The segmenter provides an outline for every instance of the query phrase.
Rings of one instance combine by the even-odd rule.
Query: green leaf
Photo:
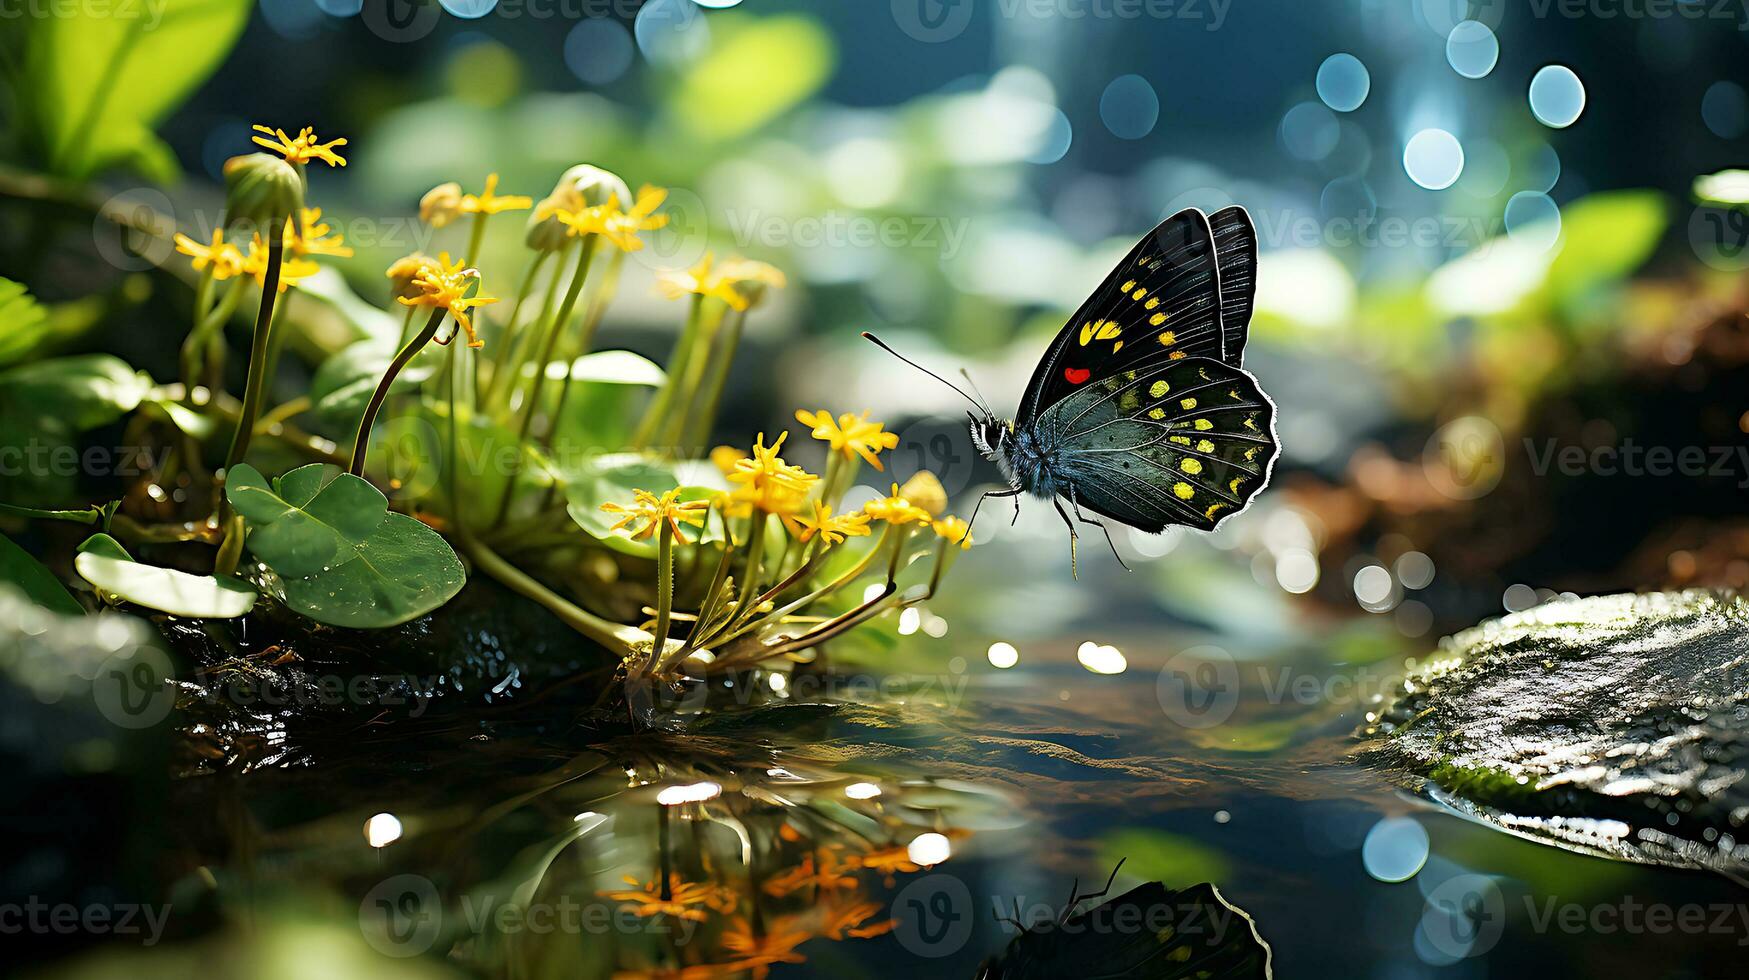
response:
[[[154,387],[150,378],[110,355],[95,354],[61,358],[15,367],[0,374],[0,411],[13,423],[32,417],[43,429],[62,432],[86,430],[113,422],[135,409]]]
[[[162,0],[156,3],[70,4],[58,16],[35,18],[29,27],[22,85],[15,89],[26,107],[46,168],[56,174],[83,179],[111,165],[129,164],[154,179],[172,179],[177,170],[173,153],[151,132],[154,126],[189,95],[225,58],[241,31],[253,5],[249,0]]]
[[[329,422],[355,427],[371,397],[397,351],[394,338],[360,340],[347,346],[322,362],[312,380],[310,393],[316,413]],[[391,393],[401,393],[412,390],[434,373],[438,363],[429,349],[412,359],[390,386]]]
[[[1738,206],[1749,205],[1749,170],[1731,169],[1696,178],[1693,185],[1693,193],[1698,200],[1704,203],[1725,206]]]
[[[249,525],[248,550],[281,576],[287,605],[310,618],[329,625],[353,628],[382,628],[406,622],[440,607],[458,592],[467,579],[463,566],[443,537],[411,517],[387,511],[387,498],[367,481],[322,464],[302,466],[269,484],[256,469],[242,463],[227,477],[227,497]]]
[[[622,448],[635,422],[635,413],[645,399],[644,389],[659,387],[667,378],[662,369],[652,361],[629,351],[612,350],[588,354],[572,363],[572,387],[554,436],[554,446],[571,452],[600,448]],[[563,378],[563,364],[556,362],[548,367],[550,379]],[[548,386],[556,391],[557,383]]]
[[[4,536],[0,536],[0,582],[12,585],[21,590],[27,598],[38,605],[57,613],[69,615],[83,615],[85,611],[53,573],[17,544]]]
[[[0,277],[0,364],[13,364],[36,350],[51,334],[47,312],[26,290],[23,285]]]
[[[1661,239],[1668,222],[1665,199],[1656,191],[1618,191],[1590,195],[1561,209],[1561,244],[1547,272],[1547,286],[1551,300],[1563,307],[1570,307],[1598,288],[1621,280],[1645,262]]]
[[[256,591],[236,578],[198,575],[135,562],[115,539],[106,534],[96,534],[83,543],[75,560],[75,568],[79,575],[101,590],[138,605],[187,618],[222,619],[240,617],[251,610],[257,598]]]
[[[304,297],[326,307],[339,322],[336,326],[345,330],[347,340],[372,340],[385,344],[395,344],[400,336],[404,306],[395,305],[396,313],[390,313],[366,301],[356,293],[338,269],[323,265],[317,273],[301,281],[297,290]],[[340,331],[323,329],[318,325],[306,325],[305,330],[314,336],[318,344],[330,350],[345,342],[335,335]],[[389,357],[395,352],[391,347]]]
[[[727,139],[749,132],[805,100],[830,78],[836,57],[830,34],[813,18],[793,15],[759,18],[728,15],[711,18],[713,41],[710,51],[684,75],[673,104],[680,117],[695,133],[708,138]]]

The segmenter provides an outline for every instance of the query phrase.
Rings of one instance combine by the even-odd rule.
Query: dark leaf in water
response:
[[[1405,693],[1362,733],[1373,738],[1362,754],[1447,806],[1516,834],[1586,853],[1639,862],[1740,873],[1749,869],[1744,823],[1749,822],[1749,703],[1742,680],[1749,663],[1749,602],[1737,595],[1694,590],[1680,593],[1628,594],[1551,602],[1459,633],[1407,680]]]
[[[1059,921],[1035,924],[1013,940],[1003,952],[980,966],[979,980],[1019,980],[1069,977],[1168,980],[1172,978],[1205,978],[1209,980],[1270,977],[1272,953],[1247,914],[1230,904],[1213,884],[1204,883],[1174,892],[1158,882],[1149,882],[1097,907],[1076,912]]]

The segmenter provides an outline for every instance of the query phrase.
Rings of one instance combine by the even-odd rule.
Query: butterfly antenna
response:
[[[974,398],[964,390],[947,379],[899,353],[871,333],[864,331],[860,335],[902,361],[948,386],[954,390],[986,415],[992,414],[987,407]]]
[[[961,368],[959,372],[982,404],[986,416],[993,416],[994,412],[987,398],[977,385],[969,373],[965,368]]]

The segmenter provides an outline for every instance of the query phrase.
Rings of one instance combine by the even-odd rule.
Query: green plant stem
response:
[[[450,381],[446,395],[447,418],[447,456],[445,470],[446,490],[451,512],[450,519],[458,531],[463,527],[462,503],[459,491],[459,476],[460,462],[456,390],[459,385],[457,354],[456,350],[460,343],[460,337],[453,338],[446,353],[445,371]],[[476,235],[480,226],[476,224]]]
[[[570,393],[576,360],[590,353],[594,334],[615,292],[625,253],[615,248],[602,277],[598,277],[596,288],[588,300],[575,351],[568,347],[562,352],[565,370],[551,422],[545,434],[546,444],[550,446],[555,435]]]
[[[710,438],[730,371],[743,331],[747,310],[736,310],[726,314],[727,319],[720,331],[722,337],[721,350],[711,362],[709,373],[694,411],[690,413],[685,439],[688,445],[702,445]]]
[[[541,267],[555,252],[543,251],[538,253],[527,268],[502,333],[498,340],[498,347],[492,362],[492,369],[483,388],[476,380],[477,398],[477,409],[481,410],[490,403],[499,386],[505,381],[504,375],[510,362],[510,357],[517,335],[516,328],[520,311]],[[476,359],[476,373],[479,368],[479,359]]]
[[[684,453],[683,446],[690,446],[685,440],[689,419],[698,405],[707,373],[712,363],[727,308],[725,304],[715,303],[704,308],[707,312],[700,314],[696,337],[684,370],[684,379],[669,410],[669,416],[662,425],[661,440],[664,445],[675,447],[677,456]]]
[[[433,311],[424,329],[398,351],[372,395],[361,418],[348,471],[356,476],[363,476],[371,428],[395,378],[410,360],[419,353],[436,334],[447,312],[445,308],[439,307]]]
[[[201,379],[203,358],[211,338],[222,333],[223,326],[234,313],[242,298],[244,280],[241,275],[232,280],[220,297],[215,307],[205,310],[181,347],[179,360],[185,389],[191,398],[195,386]]]
[[[755,508],[752,512],[752,519],[747,546],[743,580],[740,585],[736,606],[728,627],[732,628],[749,615],[747,605],[756,593],[763,553],[765,536],[770,516]]]
[[[269,242],[261,299],[252,340],[249,368],[242,407],[233,439],[225,459],[225,471],[243,461],[253,434],[255,420],[261,409],[261,404],[267,381],[266,372],[273,319],[276,307],[283,250],[283,227],[277,228],[270,222],[269,227],[272,231]]]
[[[694,295],[690,304],[686,322],[667,363],[667,377],[633,433],[630,449],[639,450],[648,448],[650,441],[662,431],[677,396],[677,389],[681,385],[697,341],[703,299],[702,295]]]
[[[666,644],[670,628],[674,587],[673,531],[669,521],[662,519],[658,539],[657,596],[656,619],[651,659],[659,674],[665,667]]]
[[[548,330],[538,358],[534,375],[518,432],[520,441],[526,441],[531,430],[533,420],[539,409],[540,401],[546,378],[546,367],[552,358],[556,347],[587,279],[588,271],[599,237],[591,234],[585,239],[580,251],[577,264],[564,299]]]
[[[493,389],[497,406],[508,409],[513,396],[521,381],[522,369],[532,345],[540,343],[552,319],[560,293],[559,288],[565,277],[567,269],[566,260],[575,241],[570,239],[560,251],[537,317],[530,330],[519,331],[513,355],[504,373],[504,382],[501,386],[495,383]]]
[[[577,263],[564,299],[547,331],[542,349],[539,354],[527,401],[522,407],[522,416],[518,431],[518,446],[527,443],[534,418],[538,411],[546,376],[546,367],[586,281],[590,264],[599,238],[593,234],[586,237],[580,250]],[[506,483],[503,499],[493,525],[501,524],[507,517],[515,495],[516,484],[522,470],[520,455]]]
[[[404,305],[403,321],[398,334],[397,345],[403,345],[411,338],[413,319],[416,309],[416,305]]]
[[[612,651],[622,660],[633,652],[633,643],[648,635],[641,630],[613,623],[589,613],[555,593],[505,560],[462,528],[457,537],[464,550],[480,568],[512,590],[542,605],[574,629]]]

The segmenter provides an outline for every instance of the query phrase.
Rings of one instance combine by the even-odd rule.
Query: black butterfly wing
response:
[[[1022,400],[1015,425],[1026,429],[1048,407],[1104,378],[1167,359],[1201,356],[1221,357],[1223,352],[1220,284],[1215,242],[1207,216],[1192,208],[1170,216],[1132,248],[1057,335],[1038,366]]]
[[[1224,340],[1223,361],[1240,367],[1252,315],[1257,284],[1257,238],[1253,222],[1244,208],[1232,205],[1209,216],[1217,257],[1221,304],[1221,321]]]
[[[1274,426],[1275,408],[1251,374],[1213,358],[1172,359],[1093,382],[1046,409],[1034,428],[1041,453],[1053,460],[1052,475],[1067,487],[1058,491],[1081,507],[1145,531],[1157,532],[1174,523],[1207,531],[1243,508],[1266,486],[1279,448]]]
[[[1272,976],[1272,953],[1248,915],[1228,902],[1213,885],[1205,883],[1174,892],[1152,881],[1100,906],[1071,916],[1062,926],[1047,925],[1013,940],[1000,956],[985,965],[979,977],[994,980],[1052,980],[1068,977],[1109,980],[1266,980]]]

